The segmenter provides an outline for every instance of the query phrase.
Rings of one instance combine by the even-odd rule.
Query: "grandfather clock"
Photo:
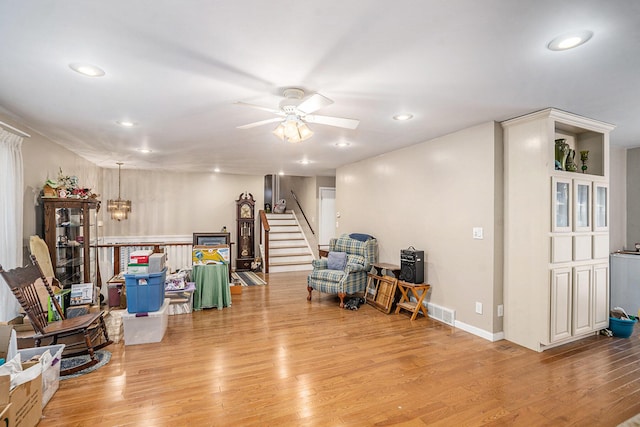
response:
[[[240,194],[239,198],[236,202],[237,208],[237,236],[238,242],[237,246],[236,271],[250,270],[255,257],[254,248],[255,220],[254,212],[255,202],[251,193],[244,192]]]

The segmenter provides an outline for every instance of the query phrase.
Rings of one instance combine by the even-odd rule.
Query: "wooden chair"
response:
[[[63,358],[85,354],[89,354],[89,359],[86,363],[61,371],[60,375],[67,375],[82,370],[99,362],[95,351],[112,343],[109,339],[102,312],[91,313],[68,319],[64,317],[63,311],[37,261],[35,256],[31,254],[31,264],[6,271],[0,266],[0,274],[4,279],[28,316],[35,330],[34,338],[36,347],[40,346],[43,339],[51,340],[51,345],[57,344],[59,339],[64,339],[65,351]],[[62,320],[49,323],[47,307],[43,307],[37,293],[37,284],[40,280],[44,286]]]

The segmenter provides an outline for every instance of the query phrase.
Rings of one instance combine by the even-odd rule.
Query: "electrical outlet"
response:
[[[500,317],[504,316],[504,306],[501,304],[497,306],[497,313],[498,317]]]
[[[475,312],[478,314],[482,314],[483,310],[483,306],[481,302],[476,302]]]

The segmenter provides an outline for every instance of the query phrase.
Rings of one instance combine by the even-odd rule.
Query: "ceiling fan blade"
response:
[[[333,103],[331,99],[317,93],[304,100],[304,101],[297,106],[297,109],[305,114],[309,114]]]
[[[281,110],[267,107],[259,106],[260,105],[251,104],[239,101],[234,103],[243,106],[245,106],[258,109],[276,114],[284,116],[284,114]]]
[[[270,123],[279,122],[283,120],[281,117],[276,117],[278,118],[274,118],[260,121],[244,125],[238,126],[236,127],[239,129],[247,129],[259,126]]]
[[[333,117],[316,115],[308,115],[303,119],[310,123],[316,123],[339,127],[350,129],[356,129],[359,124],[359,120],[353,119]]]

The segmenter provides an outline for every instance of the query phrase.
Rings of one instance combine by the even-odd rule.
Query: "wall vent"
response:
[[[451,309],[445,308],[432,303],[427,303],[427,309],[430,317],[434,319],[442,322],[449,325],[454,326],[455,320],[455,311]]]

